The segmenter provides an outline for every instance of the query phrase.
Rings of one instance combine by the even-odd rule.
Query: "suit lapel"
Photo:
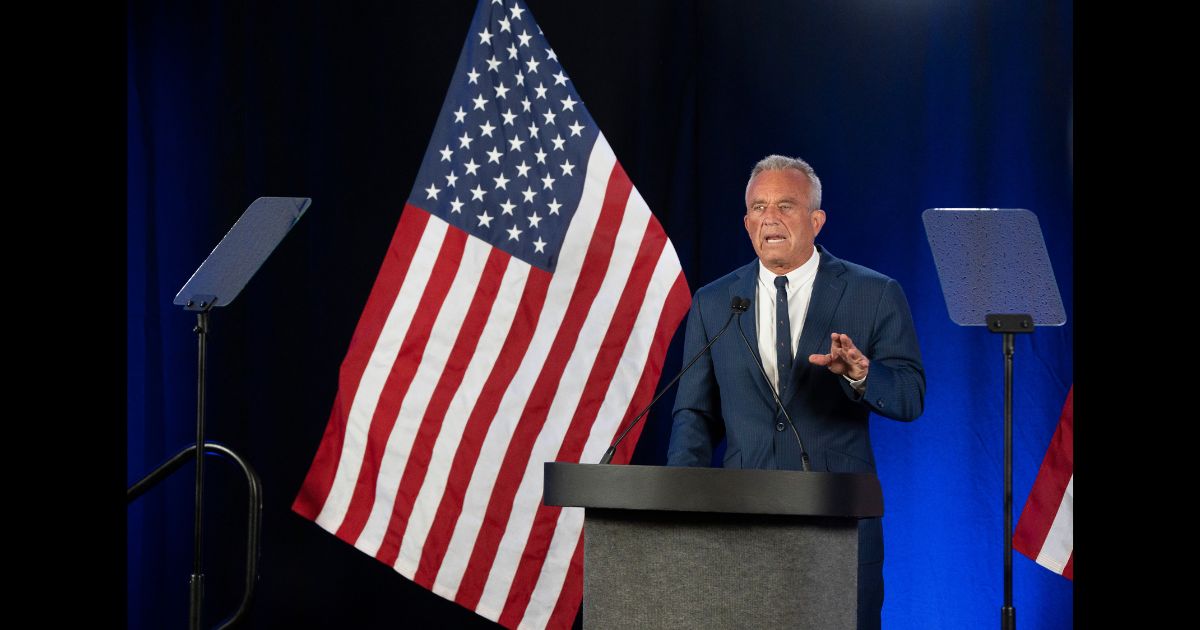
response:
[[[797,355],[793,359],[792,382],[784,399],[785,406],[799,388],[799,377],[807,371],[801,368],[801,362],[806,365],[809,355],[816,353],[829,346],[829,328],[847,284],[840,276],[845,270],[843,263],[818,245],[817,250],[821,256],[804,325],[797,347]]]
[[[741,329],[750,345],[753,358],[748,360],[758,361],[757,365],[746,366],[754,373],[751,378],[760,394],[769,405],[774,406],[774,399],[759,370],[762,364],[759,352],[759,344],[757,326],[757,281],[759,270],[759,264],[757,260],[740,270],[741,275],[737,279],[730,287],[730,298],[736,295],[750,300],[750,307],[739,317],[735,325],[740,325]],[[736,343],[741,343],[740,338]]]

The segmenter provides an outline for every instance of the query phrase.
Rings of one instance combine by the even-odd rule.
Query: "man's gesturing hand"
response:
[[[826,367],[835,374],[844,375],[855,381],[865,378],[869,370],[869,359],[859,351],[849,336],[841,333],[831,333],[831,350],[829,354],[810,354],[809,359],[810,363]]]

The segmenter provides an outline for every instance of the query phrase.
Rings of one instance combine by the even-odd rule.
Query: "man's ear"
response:
[[[822,209],[815,209],[810,214],[810,219],[812,222],[812,229],[814,237],[820,232],[826,220],[826,212]]]

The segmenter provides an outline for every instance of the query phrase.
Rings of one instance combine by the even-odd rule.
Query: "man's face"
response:
[[[806,174],[794,169],[762,171],[752,179],[746,194],[746,212],[744,223],[753,246],[761,262],[770,270],[781,275],[797,268],[808,260],[814,250],[814,241],[826,219],[823,209],[810,210],[809,195],[811,184]]]

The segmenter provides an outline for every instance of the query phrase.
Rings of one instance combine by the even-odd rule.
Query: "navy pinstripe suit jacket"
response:
[[[840,260],[818,245],[820,260],[809,307],[793,364],[792,380],[783,401],[809,453],[813,471],[875,473],[875,462],[869,436],[869,412],[908,422],[922,414],[925,378],[913,321],[904,293],[897,282],[868,268]],[[673,425],[668,452],[668,465],[709,466],[714,446],[723,438],[728,440],[723,467],[800,470],[800,451],[794,436],[779,413],[764,378],[752,361],[760,361],[753,305],[680,381],[673,414]],[[736,295],[754,301],[759,262],[755,261],[697,290],[688,318],[683,356],[690,358],[714,336],[729,317],[731,298]],[[808,362],[809,354],[829,352],[831,332],[846,333],[871,361],[864,395],[858,396],[843,377]],[[860,525],[860,563],[882,561],[882,533],[877,519]],[[740,325],[754,353],[748,350],[734,327]]]

